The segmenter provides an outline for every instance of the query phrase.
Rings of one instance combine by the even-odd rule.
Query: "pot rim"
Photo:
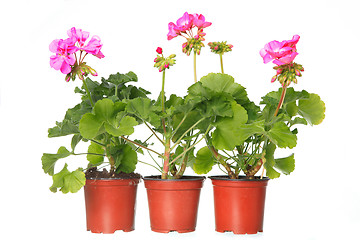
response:
[[[86,178],[86,180],[100,180],[105,181],[120,180],[140,180],[143,178],[141,177],[137,178]]]
[[[261,180],[259,176],[255,176],[255,179],[246,179],[246,176],[242,175],[240,175],[238,179],[230,179],[228,175],[213,175],[215,176],[211,176],[207,177],[210,178],[212,180],[216,180],[233,181],[268,181],[271,179],[268,177],[263,177]]]
[[[181,176],[186,178],[174,179],[161,179],[161,175],[153,175],[149,176],[142,176],[142,179],[145,180],[162,181],[193,181],[200,180],[204,180],[207,178],[204,176],[197,176],[185,175]]]

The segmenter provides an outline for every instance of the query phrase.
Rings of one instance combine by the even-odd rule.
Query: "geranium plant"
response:
[[[82,80],[82,89],[76,87],[75,92],[81,95],[80,102],[67,110],[64,119],[60,122],[56,122],[56,126],[48,130],[49,138],[72,135],[71,148],[61,146],[55,154],[44,153],[42,157],[43,171],[53,177],[53,184],[49,189],[55,193],[59,188],[63,193],[76,192],[85,184],[86,174],[94,174],[96,168],[101,169],[109,166],[109,171],[103,171],[102,177],[115,177],[122,173],[132,173],[135,169],[138,160],[135,146],[123,139],[134,132],[134,126],[139,125],[136,119],[125,111],[127,100],[139,97],[145,97],[149,92],[143,89],[127,84],[137,81],[137,76],[132,72],[125,74],[111,74],[108,79],[102,78],[101,83],[91,80],[88,75],[98,76],[96,71],[84,62],[85,57],[90,54],[100,58],[104,57],[101,51],[102,46],[99,36],[94,36],[87,42],[89,33],[80,29],[73,28],[68,31],[68,38],[54,40],[50,45],[50,51],[56,54],[50,57],[50,66],[66,75],[65,81],[78,79]],[[88,165],[72,171],[68,170],[67,162],[60,172],[55,173],[55,166],[58,161],[72,155],[86,155]],[[89,143],[87,152],[75,152],[75,148],[80,141]]]
[[[147,146],[137,145],[147,150],[155,163],[154,167],[161,171],[161,179],[178,179],[182,177],[187,166],[193,166],[194,162],[194,150],[195,146],[208,136],[209,132],[220,118],[234,115],[232,114],[231,103],[228,98],[218,94],[218,84],[227,84],[229,79],[222,79],[212,78],[207,81],[207,86],[216,92],[211,94],[201,90],[196,83],[188,89],[189,93],[193,93],[197,96],[191,97],[188,96],[180,97],[173,94],[168,98],[165,97],[165,73],[169,68],[175,64],[175,53],[166,58],[161,47],[155,49],[158,54],[154,61],[154,65],[162,74],[162,90],[157,100],[152,100],[142,97],[130,100],[126,109],[129,114],[133,114],[143,122],[160,143],[163,147],[163,151],[157,151]],[[180,35],[185,37],[187,41],[182,46],[183,52],[188,55],[194,52],[194,79],[197,83],[196,72],[196,55],[200,54],[201,48],[205,46],[203,42],[205,34],[202,30],[212,24],[205,21],[205,17],[200,14],[188,14],[186,11],[183,16],[177,20],[176,24],[171,22],[169,24],[168,41]],[[162,160],[160,164],[153,156],[153,153]],[[192,31],[197,28],[196,36]]]
[[[294,148],[297,143],[298,124],[309,125],[316,125],[321,123],[325,116],[325,105],[318,95],[304,90],[298,91],[288,86],[292,83],[297,83],[297,78],[301,77],[305,68],[293,61],[298,54],[296,47],[300,37],[296,34],[292,40],[278,41],[273,41],[266,44],[260,53],[265,64],[271,61],[275,64],[276,75],[272,78],[271,82],[280,81],[281,89],[266,94],[258,106],[248,99],[246,91],[240,84],[234,83],[234,79],[230,76],[225,74],[211,74],[203,78],[190,88],[189,99],[197,99],[200,92],[209,95],[217,94],[232,103],[228,116],[221,116],[205,135],[207,146],[199,150],[196,155],[196,159],[193,165],[195,172],[202,174],[209,172],[216,164],[232,179],[238,179],[241,172],[249,179],[253,179],[260,169],[264,167],[260,178],[264,176],[264,169],[268,178],[278,178],[281,172],[289,175],[295,168],[294,154],[281,158],[275,158],[274,153],[277,148]],[[216,88],[211,89],[208,83],[212,79],[218,79]],[[214,53],[217,45],[209,44]],[[220,109],[224,113],[227,109]]]

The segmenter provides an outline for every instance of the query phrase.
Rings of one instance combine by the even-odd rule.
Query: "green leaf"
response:
[[[67,166],[69,165],[65,164],[64,168],[58,173],[54,175],[53,176],[53,184],[50,188],[51,191],[55,193],[55,191],[56,193],[58,188],[62,188],[64,185],[64,177],[70,173],[67,168]]]
[[[105,123],[105,128],[107,132],[114,136],[131,135],[134,131],[134,126],[138,125],[138,123],[135,119],[135,118],[128,116],[126,116],[122,118],[118,126],[115,125],[115,126],[108,123]]]
[[[84,138],[88,139],[92,139],[98,135],[100,134],[100,130],[102,127],[104,122],[95,115],[91,113],[88,113],[84,115],[80,121],[79,128],[81,134]]]
[[[298,110],[298,106],[297,106],[295,101],[290,103],[289,103],[285,105],[285,107],[287,114],[291,117],[295,116],[296,114],[297,116]]]
[[[114,136],[128,135],[132,134],[134,130],[133,126],[138,125],[135,119],[129,116],[123,117],[126,114],[121,111],[125,109],[125,104],[120,102],[115,103],[109,99],[103,99],[95,103],[94,109],[94,113],[88,113],[84,115],[80,121],[79,128],[81,134],[84,138],[91,139],[95,138],[98,135],[106,131]],[[123,118],[120,120],[119,116]]]
[[[284,158],[275,159],[275,163],[274,167],[276,168],[286,175],[288,175],[292,172],[294,171],[295,167],[295,163],[294,154],[293,154],[289,156]]]
[[[193,165],[193,170],[198,174],[205,174],[209,172],[212,168],[214,164],[215,163],[211,152],[208,148],[209,147],[205,146],[198,151],[196,155],[195,161]]]
[[[65,193],[72,192],[70,193],[75,193],[77,192],[85,185],[86,181],[85,173],[79,170],[76,170],[72,172],[64,177],[64,185],[61,189],[62,192]]]
[[[121,171],[126,173],[130,173],[134,171],[136,169],[137,159],[137,153],[127,144],[122,144],[111,148],[111,155],[114,157],[115,161],[116,172],[120,172]]]
[[[274,157],[274,153],[276,149],[276,145],[273,143],[268,143],[265,149],[265,160],[264,167],[266,170],[266,175],[271,179],[277,178],[280,177],[280,173],[275,170],[274,168],[275,162]]]
[[[211,90],[212,92],[217,93],[227,93],[234,97],[237,101],[239,100],[248,101],[247,94],[244,87],[239,84],[234,82],[234,78],[231,76],[226,74],[218,73],[211,73],[201,78],[200,81],[204,87],[205,87]]]
[[[100,156],[103,155],[105,151],[103,147],[101,145],[94,143],[96,142],[91,142],[91,143],[88,148],[88,153],[95,153],[93,154],[87,154],[87,159],[91,164],[96,166],[104,162],[104,156]],[[99,155],[93,155],[95,154],[101,154]]]
[[[74,152],[75,148],[80,141],[82,140],[82,136],[80,134],[76,134],[72,137],[71,144],[72,152]]]
[[[307,99],[303,99],[299,100],[299,105],[298,103],[299,109],[299,114],[305,118],[311,125],[317,125],[321,123],[324,120],[325,116],[325,104],[320,98],[317,94],[315,94],[311,93],[309,98]]]
[[[64,193],[68,193],[69,192],[74,193],[80,190],[85,184],[86,180],[84,172],[83,172],[79,169],[72,172],[69,172],[67,168],[68,164],[65,164],[64,168],[58,173],[54,175],[53,176],[53,185],[49,189],[53,192],[57,192],[58,188]]]
[[[273,126],[266,134],[272,142],[276,144],[277,146],[281,148],[285,148],[287,147],[291,148],[295,147],[297,143],[297,139],[296,135],[292,133],[287,125],[283,122],[276,122]]]
[[[59,159],[67,157],[72,154],[71,153],[71,152],[66,149],[66,148],[62,146],[62,147],[59,148],[57,154],[54,154],[44,153],[41,159],[42,161],[42,167],[45,173],[47,173],[52,176],[54,173],[54,168],[56,163]]]
[[[157,113],[157,111],[162,110],[155,106],[154,106],[150,99],[146,98],[136,98],[129,101],[127,106],[126,108],[127,112],[128,112],[135,115],[141,119],[150,123],[155,127],[160,127],[160,118]]]
[[[125,74],[115,73],[117,74],[111,74],[107,80],[107,81],[116,85],[118,85],[133,81],[133,82],[137,82],[138,80],[137,75],[134,73],[130,71],[129,73]]]
[[[240,105],[234,102],[232,105],[233,114],[234,114],[232,118],[220,118],[215,124],[216,128],[212,135],[212,143],[214,147],[220,150],[233,150],[236,146],[240,145],[249,137],[254,134],[264,132],[263,125],[265,124],[262,122],[255,122],[250,124],[246,124],[248,118],[246,110]]]

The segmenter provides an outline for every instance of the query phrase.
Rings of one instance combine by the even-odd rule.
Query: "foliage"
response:
[[[56,154],[44,153],[42,157],[43,171],[53,177],[53,184],[49,189],[55,193],[58,189],[64,193],[73,192],[77,192],[85,183],[85,176],[84,171],[88,168],[96,166],[101,168],[110,165],[110,173],[116,173],[120,172],[130,173],[135,170],[137,161],[137,155],[135,145],[124,140],[122,137],[130,135],[134,132],[134,127],[138,124],[138,120],[125,111],[128,101],[141,97],[145,99],[149,92],[143,89],[127,84],[138,80],[135,73],[131,72],[125,74],[118,73],[110,75],[108,79],[102,78],[100,83],[93,81],[89,78],[84,79],[82,89],[76,88],[75,92],[81,95],[81,102],[73,107],[67,110],[64,119],[60,122],[56,122],[56,126],[47,130],[50,138],[71,135],[71,151],[62,145]],[[85,155],[89,165],[85,168],[79,168],[74,171],[69,171],[66,162],[61,172],[55,173],[55,166],[58,161],[72,155]],[[75,148],[80,141],[89,143],[88,151],[84,153],[75,153]],[[109,161],[104,161],[106,157]],[[90,94],[87,93],[87,88]]]

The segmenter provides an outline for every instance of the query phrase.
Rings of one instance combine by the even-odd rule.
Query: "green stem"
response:
[[[202,118],[199,120],[194,124],[186,131],[182,134],[180,138],[176,141],[170,150],[172,151],[180,142],[185,135],[189,132],[195,127],[202,121],[206,118],[205,117],[203,118]]]
[[[161,170],[155,166],[146,162],[145,162],[138,160],[138,162],[148,165],[156,169],[160,172],[161,172]]]
[[[126,138],[123,136],[119,136],[126,141],[138,146],[145,149],[150,151],[156,154],[161,157],[163,157],[163,155],[155,151],[140,144],[136,142]]]
[[[194,78],[195,84],[197,81],[196,66],[196,53],[194,50]]]
[[[219,54],[220,56],[221,72],[222,73],[224,74],[223,64],[223,60],[222,55],[224,54]]]
[[[165,112],[165,91],[164,93],[165,85],[165,70],[163,70],[162,83],[161,99],[162,103],[161,101],[162,107],[162,111]]]
[[[83,79],[83,84],[89,99],[92,107],[94,107],[94,103],[93,102],[88,88],[86,82],[86,78],[84,81]]]

